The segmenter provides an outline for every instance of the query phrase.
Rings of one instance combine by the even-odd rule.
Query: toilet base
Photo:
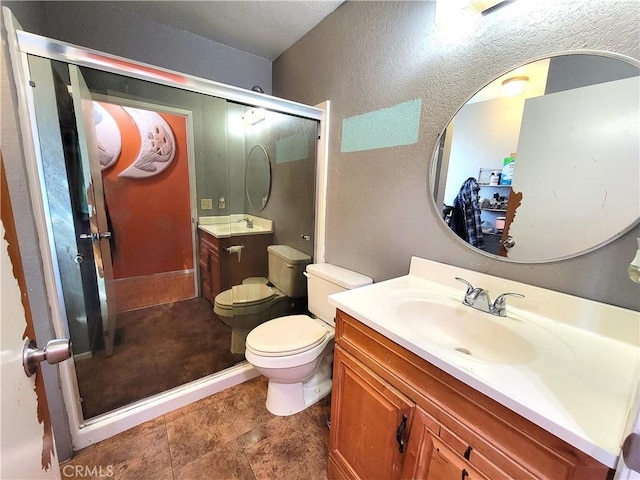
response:
[[[332,383],[332,371],[333,355],[329,354],[324,356],[314,375],[309,378],[305,381],[292,383],[283,383],[269,378],[266,403],[267,410],[271,413],[278,416],[287,416],[298,413],[317,402],[328,395],[331,391]],[[334,351],[331,347],[331,353]]]
[[[328,395],[331,391],[332,381],[330,378],[320,383],[314,381],[315,377],[307,382],[301,382],[290,384],[280,383],[270,380],[268,386],[266,405],[267,410],[271,413],[277,416],[288,416],[302,411]]]

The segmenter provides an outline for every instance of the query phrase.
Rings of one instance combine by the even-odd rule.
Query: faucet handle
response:
[[[504,293],[498,296],[491,307],[491,310],[500,316],[506,316],[506,296],[510,296],[518,298],[524,298],[525,295],[517,293],[507,292],[509,293]]]
[[[455,277],[455,280],[462,282],[467,285],[467,290],[466,294],[469,295],[476,290],[470,282],[460,277]]]
[[[508,293],[504,293],[500,295],[496,298],[494,303],[499,303],[501,304],[505,302],[505,297],[510,296],[518,298],[525,298],[525,295],[519,293],[515,293],[509,292]]]

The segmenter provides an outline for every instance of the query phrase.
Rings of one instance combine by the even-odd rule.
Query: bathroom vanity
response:
[[[198,229],[199,243],[200,295],[213,304],[216,295],[234,285],[240,284],[244,278],[260,276],[267,277],[268,267],[267,247],[273,244],[273,232],[271,228],[267,228],[257,225],[251,228],[236,223],[228,224],[201,224]],[[242,246],[239,258],[237,253],[227,251],[234,246]]]
[[[615,465],[638,380],[639,358],[637,313],[417,258],[412,259],[411,275],[329,297],[337,308],[329,468],[330,479],[416,478],[421,479],[606,479]],[[507,317],[499,318],[461,304],[465,289],[457,286],[454,276],[466,276],[473,283],[497,293],[517,291],[526,295],[525,299],[509,299]],[[560,304],[563,319],[548,319]],[[445,323],[432,322],[433,316],[449,315]],[[480,329],[468,335],[455,329],[472,330],[475,321]],[[544,306],[535,305],[543,294]]]

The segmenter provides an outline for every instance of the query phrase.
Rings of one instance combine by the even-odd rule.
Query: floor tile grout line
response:
[[[248,452],[244,449],[248,446],[244,445],[240,442],[238,440],[238,436],[236,439],[240,445],[241,448],[244,456],[247,463],[248,464],[253,476],[253,480],[257,480],[257,478],[256,473],[247,453]]]
[[[166,414],[164,415],[163,416],[163,421],[165,429],[165,435],[167,442],[168,451],[171,470],[172,479],[175,480],[175,474],[173,462],[173,457],[171,451],[171,443],[169,437],[169,430],[168,430]]]

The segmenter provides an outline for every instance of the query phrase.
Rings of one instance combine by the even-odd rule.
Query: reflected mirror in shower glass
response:
[[[259,211],[264,209],[269,199],[271,184],[271,168],[268,154],[264,146],[258,144],[252,147],[246,160],[245,187],[247,198],[251,206]]]
[[[511,261],[524,262],[542,262],[568,258],[588,252],[613,240],[637,225],[640,217],[640,123],[639,112],[640,70],[636,60],[617,55],[576,53],[541,59],[517,67],[480,89],[455,115],[442,134],[434,153],[430,178],[433,198],[453,237],[480,252]],[[513,84],[520,79],[523,91],[508,96],[505,87]],[[471,177],[479,184],[472,189],[462,187]],[[462,204],[473,206],[465,217]]]

